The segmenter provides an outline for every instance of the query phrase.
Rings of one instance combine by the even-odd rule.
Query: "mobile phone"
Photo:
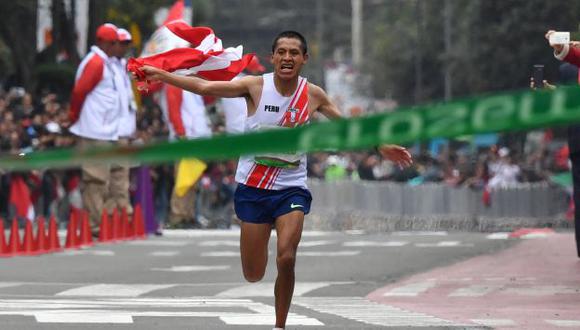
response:
[[[544,65],[540,64],[537,64],[533,66],[533,74],[534,86],[539,89],[545,88],[544,87],[544,82],[543,84],[544,78]]]
[[[570,32],[553,32],[549,37],[549,41],[550,45],[564,45],[570,43]]]

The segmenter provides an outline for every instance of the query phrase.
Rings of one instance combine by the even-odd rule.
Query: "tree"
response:
[[[5,45],[9,47],[14,68],[13,75],[13,83],[24,87],[31,91],[34,87],[33,70],[35,61],[36,49],[36,14],[37,2],[33,0],[23,0],[19,1],[6,1],[2,2],[2,10],[0,10],[0,37]],[[24,28],[23,24],[27,25]]]

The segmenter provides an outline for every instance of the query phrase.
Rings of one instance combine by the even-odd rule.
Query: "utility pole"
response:
[[[363,6],[362,0],[351,0],[351,6],[352,10],[351,19],[351,38],[352,58],[355,68],[360,69],[362,64],[363,44],[362,17]]]
[[[421,102],[423,97],[423,81],[422,58],[422,51],[421,49],[422,45],[423,25],[422,8],[423,10],[422,0],[416,0],[415,5],[416,24],[417,34],[417,38],[415,48],[414,64],[415,68],[415,83],[414,100],[416,104]]]
[[[324,1],[316,1],[316,36],[318,47],[317,59],[318,65],[318,76],[319,80],[318,82],[321,87],[324,87],[325,83],[324,70],[324,58],[325,53],[324,44],[324,32],[325,28],[324,13]]]
[[[444,5],[444,41],[445,51],[444,78],[444,96],[446,101],[451,100],[453,95],[452,90],[452,66],[451,68],[452,50],[451,37],[452,29],[451,24],[453,15],[453,11],[452,4],[450,0],[445,0]]]

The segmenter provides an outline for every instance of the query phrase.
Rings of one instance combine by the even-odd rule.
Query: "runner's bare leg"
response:
[[[246,222],[242,222],[241,227],[240,246],[240,250],[243,273],[245,279],[250,282],[256,282],[262,279],[264,275],[268,259],[268,244],[272,228],[272,224],[255,224]]]
[[[277,261],[278,274],[275,285],[275,299],[276,321],[276,327],[284,328],[291,303],[295,284],[295,263],[297,250],[301,237],[304,219],[304,213],[301,211],[294,211],[276,218],[277,242]]]

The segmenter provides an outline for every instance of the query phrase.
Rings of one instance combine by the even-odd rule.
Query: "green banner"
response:
[[[406,144],[438,137],[453,137],[481,133],[529,129],[557,125],[568,124],[580,120],[580,87],[560,87],[554,91],[529,91],[499,94],[409,108],[401,108],[394,112],[356,118],[317,123],[294,129],[275,130],[239,135],[228,135],[218,136],[208,139],[186,140],[148,145],[86,150],[70,149],[31,153],[24,156],[0,157],[0,168],[13,170],[78,166],[84,162],[104,162],[109,163],[129,160],[133,162],[151,163],[175,161],[182,158],[193,157],[209,160],[234,158],[246,154],[300,152],[310,152],[324,150],[348,150],[368,148],[384,143]]]

